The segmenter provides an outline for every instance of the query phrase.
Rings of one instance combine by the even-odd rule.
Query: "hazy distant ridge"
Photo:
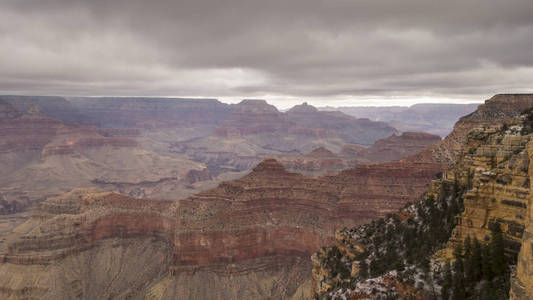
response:
[[[357,107],[322,107],[318,110],[337,110],[357,118],[367,118],[374,121],[379,121],[386,122],[400,131],[422,131],[439,135],[444,137],[452,131],[454,125],[458,120],[461,117],[475,111],[479,104],[440,104],[423,103],[413,105],[409,107],[397,106],[391,106],[379,107],[375,106]]]

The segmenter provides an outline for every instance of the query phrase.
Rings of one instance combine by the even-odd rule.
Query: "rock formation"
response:
[[[230,105],[211,99],[123,98],[73,98],[30,96],[0,96],[2,120],[0,126],[0,160],[5,166],[0,172],[0,190],[11,207],[23,207],[51,196],[56,196],[75,187],[97,187],[141,198],[173,199],[187,196],[216,186],[219,182],[240,177],[267,156],[302,155],[321,145],[338,151],[347,143],[372,143],[375,139],[392,134],[395,130],[384,123],[363,121],[338,113],[320,112],[308,105],[283,113],[263,100],[245,100],[237,104]],[[354,163],[336,164],[335,171],[356,165]],[[205,168],[209,174],[194,174]],[[323,174],[322,170],[314,175]]]
[[[311,287],[311,254],[321,247],[335,243],[335,230],[358,225],[397,211],[408,203],[418,200],[442,170],[448,169],[476,140],[466,133],[476,128],[514,120],[523,108],[533,107],[533,100],[514,99],[514,105],[506,105],[507,96],[497,96],[490,100],[475,113],[461,120],[449,137],[408,158],[388,163],[360,165],[333,175],[312,178],[288,171],[276,160],[267,158],[241,179],[223,182],[214,188],[179,200],[169,201],[138,199],[128,196],[95,190],[79,190],[44,201],[28,221],[10,231],[2,244],[0,271],[0,296],[6,299],[35,298],[58,299],[127,298],[139,299],[198,298],[217,299],[270,298],[308,298]],[[305,105],[283,115],[262,102],[246,101],[239,104],[246,113],[233,110],[215,127],[232,129],[174,144],[173,151],[191,152],[191,144],[198,149],[210,143],[232,149],[245,145],[242,141],[221,143],[228,133],[255,138],[274,132],[288,132],[299,138],[329,136],[328,130],[335,132],[334,139],[349,140],[350,135],[334,126],[369,124],[377,127],[377,132],[390,130],[380,124],[346,118],[340,123],[334,123],[321,115],[317,120],[326,131],[317,131],[303,121],[281,121],[288,115],[297,120],[307,113],[319,113]],[[78,140],[69,146],[69,139],[54,138],[45,147],[50,149],[51,157],[59,155],[76,155]],[[84,140],[82,150],[92,146],[131,149],[134,145],[127,145],[131,137],[103,136],[95,130],[100,139],[117,139],[109,143]],[[181,175],[188,183],[213,176],[208,164],[206,169],[199,166],[193,171]],[[260,115],[259,120],[279,120],[278,124],[259,123],[251,132],[236,125],[249,120],[247,114]],[[156,125],[140,131],[141,138],[132,139],[140,146],[147,142],[146,129],[159,131],[158,142],[163,135]],[[508,137],[505,153],[523,147],[523,143]],[[113,184],[114,175],[104,172],[98,179],[105,184]],[[328,151],[320,149],[309,156],[322,158],[330,155]],[[274,145],[263,138],[259,144],[247,141],[246,145]],[[58,132],[71,132],[59,137],[72,137],[73,133],[60,126]],[[205,159],[217,159],[204,150]],[[142,157],[161,159],[144,153]],[[504,170],[515,169],[505,164]],[[122,125],[128,120],[116,120]],[[87,156],[97,155],[89,150]],[[346,143],[340,142],[337,151]],[[120,161],[117,155],[110,160]],[[149,166],[159,166],[152,161]],[[511,194],[521,190],[516,187]]]
[[[370,147],[359,150],[354,153],[355,158],[362,162],[382,162],[398,160],[404,158],[414,155],[421,151],[429,145],[441,141],[440,137],[436,135],[420,132],[405,132],[400,135],[393,134],[393,135],[385,139],[378,140]],[[345,145],[346,149],[343,149],[343,153],[347,154],[354,150]]]
[[[529,242],[532,236],[528,233],[529,219],[530,179],[529,169],[531,155],[530,146],[532,116],[530,111],[533,107],[533,95],[497,95],[490,99],[474,113],[461,119],[456,125],[454,131],[444,140],[429,149],[439,161],[449,161],[454,163],[445,169],[441,180],[435,182],[431,189],[427,191],[426,197],[438,198],[451,187],[463,190],[464,211],[455,221],[455,226],[445,249],[438,252],[434,258],[441,263],[443,258],[453,259],[452,252],[455,246],[469,236],[485,243],[490,240],[492,225],[499,224],[503,232],[505,249],[510,261],[519,252],[517,275],[512,280],[511,299],[529,299],[532,290],[530,265],[532,257]],[[323,266],[328,255],[322,251],[315,256],[314,291],[319,294],[332,289],[332,277],[323,272]],[[349,246],[353,243],[341,234],[337,235],[337,243],[343,256],[350,256]],[[427,150],[418,155],[427,154]],[[404,211],[408,214],[413,212]]]
[[[9,112],[10,118],[0,121],[0,160],[3,167],[0,171],[0,193],[5,198],[2,207],[15,207],[20,210],[35,202],[66,192],[75,187],[98,187],[144,197],[163,196],[171,191],[174,198],[177,193],[173,189],[182,189],[186,185],[192,184],[189,179],[185,180],[185,174],[191,170],[200,170],[204,168],[202,165],[186,159],[166,157],[141,148],[135,137],[135,133],[130,130],[105,131],[105,137],[98,128],[82,125],[69,124],[44,116],[36,106],[31,106],[26,114]],[[14,210],[0,208],[1,213]],[[195,192],[193,187],[189,194]]]
[[[281,155],[276,157],[287,169],[296,172],[309,176],[333,175],[345,169],[352,168],[362,163],[353,157],[356,156],[344,156],[336,154],[323,147],[318,147],[309,153],[304,155]]]
[[[521,247],[518,257],[516,274],[511,280],[511,284],[510,299],[517,300],[524,300],[533,299],[533,235],[533,217],[532,210],[533,206],[532,197],[533,193],[529,193],[522,204],[521,211],[525,219],[524,226],[519,228],[522,232]],[[529,157],[529,167],[528,176],[529,182],[533,177],[533,144],[529,143],[527,150]]]
[[[3,299],[17,299],[23,296],[60,299],[80,298],[84,299],[104,295],[112,297],[149,297],[163,299],[184,295],[188,297],[219,298],[308,297],[310,272],[309,256],[320,247],[332,243],[336,229],[362,223],[396,210],[419,195],[440,168],[438,164],[393,163],[374,167],[366,166],[345,171],[338,175],[313,179],[296,173],[287,172],[277,160],[267,159],[254,168],[252,172],[239,180],[222,183],[217,188],[177,201],[141,200],[107,192],[89,191],[77,191],[45,201],[31,219],[18,227],[9,234],[0,265],[1,291]],[[214,280],[216,290],[206,291],[204,280]],[[115,263],[106,263],[111,257],[125,257]],[[115,277],[110,284],[104,284],[107,275]],[[67,268],[69,273],[62,273],[61,268]],[[135,262],[130,259],[130,255],[135,255]],[[131,272],[137,274],[133,279]]]
[[[345,169],[352,168],[358,165],[371,163],[395,161],[415,155],[422,151],[429,145],[437,142],[441,140],[439,136],[425,133],[416,132],[408,132],[398,136],[394,134],[387,138],[378,140],[370,147],[366,147],[350,144],[345,145],[339,154],[334,153],[324,147],[318,147],[309,153],[304,155],[281,155],[276,157],[288,169],[308,176],[333,175]]]

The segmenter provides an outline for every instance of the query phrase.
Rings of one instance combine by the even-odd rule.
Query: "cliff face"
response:
[[[533,96],[527,95],[497,95],[489,100],[469,117],[476,124],[475,128],[468,133],[465,149],[452,171],[446,173],[448,181],[456,181],[469,188],[464,197],[464,204],[465,210],[457,221],[457,225],[449,242],[449,252],[458,241],[462,241],[468,236],[475,237],[482,241],[487,241],[490,237],[490,229],[492,224],[499,223],[504,234],[506,249],[509,253],[517,254],[520,248],[527,216],[527,203],[530,192],[529,163],[529,152],[527,146],[530,140],[529,132],[522,130],[528,121],[519,115],[525,110],[533,108]],[[486,123],[491,119],[499,121]]]
[[[214,99],[200,99],[144,98],[140,97],[128,98],[111,98],[68,98],[67,100],[92,123],[100,127],[109,128],[140,128],[148,130],[162,128],[188,128],[200,126],[212,128],[227,116],[230,111],[229,106]]]
[[[505,234],[507,250],[518,254],[525,224],[527,201],[529,195],[530,183],[528,172],[529,158],[526,147],[530,139],[530,135],[522,135],[518,132],[499,132],[491,133],[489,129],[471,132],[470,138],[474,140],[473,147],[468,149],[453,171],[446,175],[449,180],[457,180],[470,188],[464,196],[464,202],[465,210],[457,221],[457,225],[450,240],[450,246],[454,246],[456,241],[462,241],[468,236],[486,241],[490,238],[491,226],[494,222],[500,223]],[[484,143],[478,146],[474,145],[480,142]]]
[[[530,191],[530,153],[529,148],[531,121],[529,116],[523,116],[524,110],[533,108],[533,96],[499,95],[488,100],[474,113],[461,119],[456,125],[454,131],[447,138],[414,157],[424,156],[431,152],[439,161],[453,162],[452,166],[444,171],[442,180],[435,182],[431,189],[426,192],[426,199],[446,199],[449,194],[459,194],[447,192],[451,188],[461,190],[460,196],[464,201],[464,212],[454,220],[455,226],[444,250],[439,251],[434,259],[452,258],[452,252],[456,245],[468,236],[485,243],[490,240],[492,224],[499,224],[502,229],[505,249],[511,259],[520,251],[517,276],[513,283],[513,294],[516,299],[523,299],[531,291],[529,266],[531,259],[528,242],[531,237],[527,232]],[[338,287],[342,282],[330,275],[328,267],[335,264],[331,261],[332,254],[321,251],[314,256],[314,294],[319,295]],[[341,254],[334,261],[354,261],[356,256],[365,250],[354,251],[354,245],[369,244],[363,237],[373,233],[361,232],[354,228],[348,238],[343,234],[337,235],[337,246]],[[420,214],[420,210],[413,210],[408,208],[397,216],[401,220]],[[359,271],[356,263],[352,276],[356,277]],[[398,292],[397,286],[389,291]],[[430,291],[431,287],[426,287],[425,291]],[[385,219],[386,223],[393,220]],[[414,158],[409,158],[404,161],[409,161]]]
[[[525,226],[522,238],[520,251],[518,256],[517,269],[515,276],[511,279],[511,287],[510,298],[514,300],[520,300],[533,299],[533,220],[533,210],[532,194],[531,192],[525,202],[525,207],[523,209],[525,212]],[[529,180],[533,179],[533,144],[529,143],[528,149],[529,157]]]
[[[297,290],[307,280],[310,267],[307,257],[330,239],[336,223],[340,222],[327,207],[336,201],[335,197],[301,175],[286,172],[277,162],[266,160],[249,175],[238,181],[220,185],[217,189],[176,202],[136,200],[116,194],[93,191],[78,191],[44,202],[34,217],[11,233],[3,254],[0,269],[2,299],[18,299],[24,296],[51,299],[89,299],[105,295],[117,297],[129,296],[140,298],[146,295],[155,299],[166,299],[186,295],[190,297],[237,299],[244,297],[258,298],[295,296],[303,299],[309,289]],[[114,263],[106,263],[111,258],[124,257]],[[61,273],[60,268],[66,268],[68,273]],[[111,276],[115,279],[104,284]]]

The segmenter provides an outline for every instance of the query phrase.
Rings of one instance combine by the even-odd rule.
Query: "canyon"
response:
[[[314,176],[337,173],[343,169],[368,162],[395,160],[415,153],[426,145],[437,141],[431,136],[415,141],[397,136],[396,145],[390,144],[383,154],[370,158],[364,156],[379,150],[371,146],[376,140],[389,138],[398,131],[384,123],[354,118],[338,112],[322,112],[307,104],[298,105],[283,114],[263,100],[245,100],[238,104],[225,104],[213,99],[121,98],[75,98],[28,96],[0,96],[1,119],[0,124],[0,160],[4,167],[0,172],[0,213],[11,213],[21,211],[50,197],[58,196],[75,188],[95,188],[122,193],[137,198],[170,200],[189,196],[195,193],[215,187],[220,182],[242,177],[264,158],[276,157],[289,169]],[[321,147],[336,154],[326,158],[311,153]],[[367,151],[346,151],[355,148]]]
[[[25,209],[27,203],[35,206],[31,214],[16,218],[2,228],[2,297],[8,299],[26,297],[62,299],[90,299],[99,294],[114,298],[147,297],[164,299],[169,297],[234,298],[290,297],[305,298],[309,296],[311,262],[308,257],[321,246],[332,242],[336,228],[361,224],[394,211],[421,193],[441,168],[442,163],[432,159],[432,154],[421,154],[420,158],[377,165],[359,165],[357,148],[363,153],[372,139],[385,138],[396,131],[385,124],[355,119],[337,112],[320,112],[306,103],[282,114],[264,101],[248,100],[228,107],[207,99],[200,111],[211,115],[195,115],[195,120],[208,120],[200,125],[176,118],[167,100],[100,100],[93,102],[83,99],[40,99],[6,97],[2,103],[3,161],[12,161],[12,168],[2,177],[3,213],[12,214]],[[271,156],[288,161],[309,150],[305,157],[316,163],[331,155],[342,156],[342,164],[331,169],[326,162],[313,170],[316,177],[308,177],[291,171]],[[405,149],[396,157],[415,152],[440,139],[434,135],[405,134],[380,141],[376,147],[390,153],[391,145],[405,142]],[[180,196],[175,183],[190,184],[220,181],[228,172],[245,176],[240,179],[223,182],[203,192]],[[204,280],[214,283],[213,289],[203,289]],[[98,109],[99,101],[107,104],[105,112]],[[180,104],[192,109],[196,106],[186,101]],[[161,191],[173,185],[166,197]],[[109,263],[115,257],[123,257],[120,261]],[[260,160],[250,173],[245,172]],[[104,113],[113,109],[118,110],[112,114]],[[369,161],[362,153],[359,159]],[[185,110],[190,119],[193,112]]]
[[[341,136],[348,141],[355,142],[333,129],[334,135],[301,127],[282,126],[284,116],[263,102],[247,101],[217,124],[208,136],[196,136],[186,141],[172,143],[168,149],[154,142],[152,152],[194,153],[210,144],[221,146],[228,138],[261,137],[262,149],[273,148],[280,152],[275,158],[265,158],[241,178],[222,182],[211,189],[171,200],[143,199],[109,190],[85,188],[49,197],[36,207],[28,218],[16,219],[11,226],[2,226],[0,277],[2,298],[90,299],[96,297],[140,299],[194,298],[215,299],[270,298],[308,299],[318,284],[311,271],[316,262],[308,259],[322,247],[338,243],[340,229],[364,224],[397,212],[408,204],[418,200],[440,180],[450,180],[452,167],[465,161],[463,153],[473,148],[473,132],[487,126],[498,127],[500,122],[512,123],[523,110],[533,106],[533,101],[524,96],[498,95],[489,100],[474,113],[459,120],[452,133],[442,140],[432,135],[408,133],[381,140],[369,148],[346,142],[337,143]],[[80,142],[85,146],[105,144],[117,148],[134,141],[130,146],[146,143],[142,128],[131,129],[130,124],[121,128],[95,128],[101,140]],[[196,163],[217,162],[211,169],[199,167],[182,176],[190,181],[208,178],[224,167],[217,161],[218,157],[205,151],[200,158],[188,160]],[[324,167],[301,168],[308,163],[296,163],[286,155],[298,144],[303,154],[309,144],[309,136],[320,139],[322,148],[314,147],[303,159],[318,160]],[[509,137],[504,139],[508,147],[499,152],[480,149],[479,153],[497,153],[499,158],[524,148],[522,139]],[[267,139],[277,132],[284,132],[294,137],[291,148],[283,148]],[[382,150],[389,158],[420,151],[408,157],[389,162],[374,163],[380,159],[371,156],[371,147]],[[299,115],[319,112],[307,105],[302,105],[287,114]],[[33,104],[21,117],[45,119]],[[254,112],[261,115],[255,127],[240,127]],[[301,169],[316,177],[305,176],[290,169]],[[326,119],[320,124],[325,128],[336,128]],[[396,151],[395,145],[407,145],[406,151]],[[148,130],[167,131],[157,125]],[[69,153],[69,149],[53,148],[62,153]],[[13,112],[2,115],[18,118]]]
[[[20,211],[49,197],[57,196],[74,188],[96,188],[123,193],[137,198],[168,199],[182,198],[213,187],[221,181],[241,177],[267,155],[303,154],[321,145],[331,148],[339,148],[351,142],[371,143],[375,139],[395,133],[395,129],[382,123],[363,121],[338,113],[333,114],[315,111],[282,113],[272,106],[261,100],[247,100],[235,105],[229,105],[210,99],[105,98],[74,98],[26,96],[0,96],[0,160],[4,167],[0,172],[0,194],[2,198],[1,213]],[[305,118],[316,118],[317,125],[306,123]]]

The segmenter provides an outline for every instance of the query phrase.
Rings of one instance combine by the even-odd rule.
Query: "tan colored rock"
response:
[[[518,258],[516,274],[511,279],[511,284],[510,299],[515,300],[526,300],[533,299],[533,196],[531,193],[527,199],[527,209],[525,226],[525,230],[521,242],[522,244]],[[529,171],[529,179],[533,178],[533,143],[530,142],[528,149],[528,153],[530,158]]]

